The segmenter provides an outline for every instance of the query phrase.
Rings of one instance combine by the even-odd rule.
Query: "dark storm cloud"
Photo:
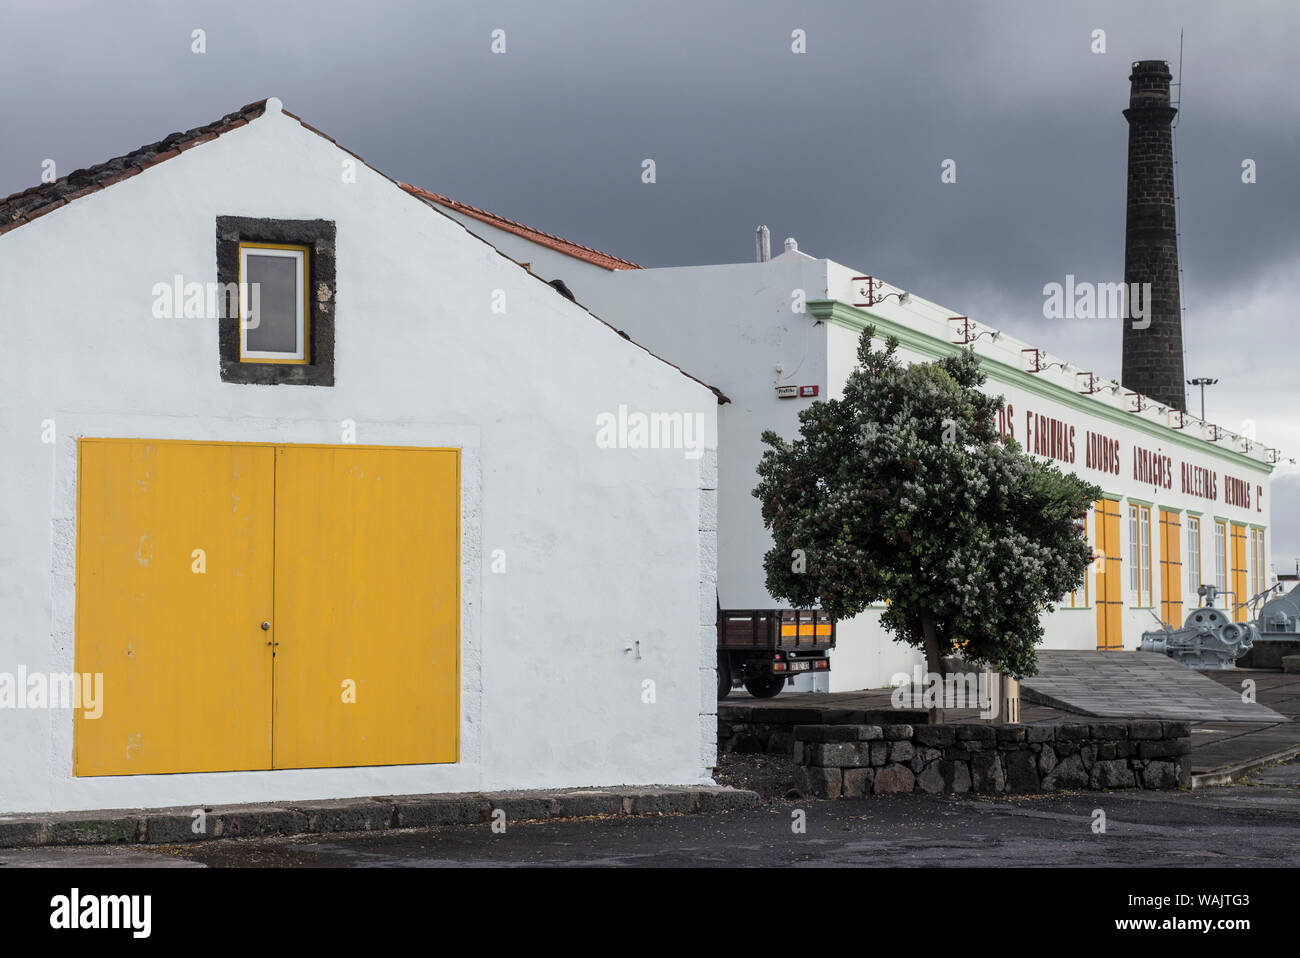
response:
[[[7,6],[0,22],[0,195],[32,185],[48,156],[66,173],[270,95],[389,174],[650,266],[748,261],[755,225],[767,223],[776,244],[793,234],[804,250],[880,276],[1107,376],[1118,375],[1120,331],[1114,323],[1044,319],[1042,286],[1066,276],[1114,282],[1122,273],[1128,68],[1132,59],[1165,58],[1177,69],[1180,28],[1187,31],[1177,148],[1189,374],[1221,375],[1209,405],[1211,417],[1234,429],[1250,417],[1263,441],[1300,452],[1300,429],[1292,421],[1295,390],[1271,371],[1300,295],[1300,195],[1295,178],[1300,109],[1292,70],[1300,7],[1278,3],[699,3],[533,3],[32,3]],[[493,56],[488,48],[493,28],[506,30],[507,54]],[[1242,159],[1258,162],[1258,184],[1241,184]],[[640,183],[642,159],[656,160],[658,183]],[[207,31],[207,54],[189,52],[194,28]],[[791,53],[791,30],[807,31],[807,54]],[[940,183],[940,163],[957,162],[957,184]],[[1107,53],[1089,52],[1094,29],[1106,30]]]

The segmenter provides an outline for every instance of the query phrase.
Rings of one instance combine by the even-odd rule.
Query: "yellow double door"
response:
[[[102,713],[74,712],[74,774],[83,776],[432,763],[457,761],[459,701],[459,459],[456,449],[283,445],[82,439],[78,451],[76,672],[102,674]]]

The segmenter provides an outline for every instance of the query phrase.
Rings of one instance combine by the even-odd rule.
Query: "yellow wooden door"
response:
[[[1181,592],[1182,574],[1181,551],[1181,518],[1179,513],[1162,509],[1160,515],[1161,620],[1178,629],[1183,625]]]
[[[1233,523],[1230,527],[1231,533],[1231,572],[1230,587],[1234,594],[1231,600],[1235,610],[1232,616],[1233,620],[1239,622],[1246,621],[1248,609],[1245,604],[1250,597],[1246,576],[1246,526]]]
[[[1096,603],[1097,607],[1097,648],[1102,649],[1122,649],[1121,627],[1122,617],[1122,549],[1119,530],[1119,503],[1113,500],[1102,499],[1095,502],[1094,524],[1096,533],[1096,551],[1100,565],[1097,571]]]
[[[82,439],[78,444],[78,503],[75,668],[80,673],[103,674],[103,715],[89,719],[81,708],[74,713],[74,774],[81,776],[270,769],[272,654],[260,625],[272,615],[273,453],[272,447],[150,441]]]
[[[459,459],[456,450],[357,447],[282,446],[276,449],[275,613],[274,768],[289,768],[433,763],[457,761],[459,705]]]

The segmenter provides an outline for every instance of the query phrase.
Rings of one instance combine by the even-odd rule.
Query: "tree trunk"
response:
[[[942,660],[940,654],[936,625],[932,617],[927,614],[923,614],[921,620],[924,650],[927,663],[927,671],[940,682],[939,689],[943,690],[942,679],[943,673]],[[943,698],[941,693],[939,700],[940,706],[929,710],[929,724],[942,724],[944,720]]]
[[[943,676],[943,666],[938,642],[936,624],[933,618],[927,614],[923,614],[921,618],[924,650],[927,664],[927,670],[937,676]]]

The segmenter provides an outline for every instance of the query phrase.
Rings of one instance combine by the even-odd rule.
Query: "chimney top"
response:
[[[1162,60],[1143,60],[1132,62],[1130,108],[1159,107],[1169,108],[1171,100],[1170,92],[1172,76],[1167,62]]]

